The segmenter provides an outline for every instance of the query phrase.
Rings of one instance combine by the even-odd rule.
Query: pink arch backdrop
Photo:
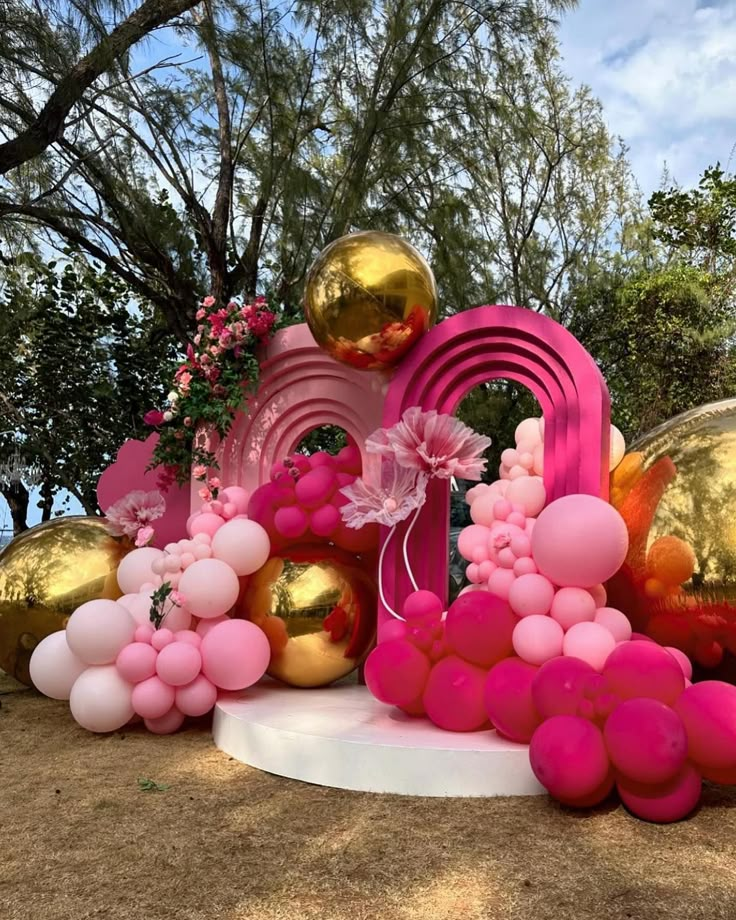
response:
[[[502,377],[525,385],[539,401],[545,420],[544,481],[550,501],[571,493],[585,493],[608,498],[610,401],[606,383],[591,356],[567,330],[551,319],[524,308],[507,306],[484,306],[453,316],[432,329],[402,362],[389,387],[384,407],[383,427],[393,426],[410,406],[452,414],[473,386]],[[409,551],[412,567],[420,587],[428,589],[447,599],[449,516],[449,483],[435,480],[429,484],[428,498],[410,538]],[[388,603],[398,610],[412,588],[403,563],[401,547],[407,524],[400,525],[385,554],[383,580]],[[379,618],[390,616],[381,607]]]

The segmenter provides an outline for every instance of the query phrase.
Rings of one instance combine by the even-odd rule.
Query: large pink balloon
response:
[[[60,700],[68,700],[74,683],[88,665],[75,655],[68,646],[65,630],[61,630],[46,636],[35,648],[30,659],[30,677],[37,690],[49,698]]]
[[[536,521],[532,535],[533,557],[540,571],[556,585],[589,588],[606,581],[616,573],[624,562],[628,548],[628,532],[623,518],[611,505],[601,499],[590,495],[576,494],[562,497],[553,502],[543,510]]]
[[[156,559],[163,558],[164,554],[161,550],[150,547],[143,547],[134,550],[122,558],[117,571],[117,580],[121,591],[125,594],[131,594],[138,593],[145,582],[156,582],[157,576],[152,572],[151,565]]]
[[[536,708],[544,719],[557,715],[576,715],[580,703],[584,698],[587,683],[596,672],[587,662],[571,657],[557,657],[546,662],[539,669],[532,684],[532,699]]]
[[[488,721],[484,703],[484,689],[486,674],[484,670],[455,656],[449,656],[439,661],[431,670],[422,699],[427,716],[439,727],[448,731],[465,732],[480,729]]]
[[[606,721],[604,732],[604,739],[612,762],[617,771],[629,780],[653,785],[670,781],[680,772],[687,758],[688,744],[685,728],[677,713],[660,701],[646,698],[636,698],[624,702],[616,707]]]
[[[687,734],[690,758],[705,768],[736,769],[736,687],[719,681],[704,681],[689,687],[682,693],[674,704],[674,708],[684,723]]]
[[[531,740],[529,753],[532,770],[539,781],[554,796],[566,800],[578,800],[595,792],[606,783],[610,768],[608,756],[601,732],[592,722],[577,716],[560,715],[543,722],[535,732]]]
[[[102,733],[116,731],[128,723],[135,713],[132,704],[132,686],[121,677],[114,665],[104,665],[86,669],[75,682],[71,690],[69,702],[71,714],[82,727],[90,731]]]
[[[216,687],[204,675],[200,674],[190,684],[176,689],[175,698],[176,707],[185,715],[196,717],[204,715],[212,709],[215,704],[218,692]]]
[[[658,823],[671,823],[682,819],[692,812],[700,798],[702,784],[700,775],[692,765],[686,764],[677,776],[667,783],[653,786],[635,783],[623,777],[619,778],[617,785],[618,791],[623,803],[634,815],[645,820]]]
[[[376,699],[389,705],[402,706],[409,705],[423,694],[430,672],[430,663],[428,658],[407,639],[397,638],[379,644],[369,655],[365,665],[365,678],[368,688]]]
[[[212,552],[214,557],[227,563],[238,576],[250,575],[262,567],[270,556],[270,540],[266,531],[261,525],[254,521],[246,519],[236,519],[228,522],[217,531],[212,540]]]
[[[534,704],[532,697],[532,686],[539,669],[518,658],[507,658],[494,666],[487,675],[484,691],[484,703],[488,717],[498,732],[511,740],[522,743],[528,743],[541,721],[541,717]]]
[[[646,697],[659,700],[669,705],[673,705],[684,689],[685,681],[680,665],[667,651],[653,642],[630,641],[619,644],[610,654],[603,669],[603,675],[611,692],[619,696],[622,700],[637,697]]]
[[[509,657],[513,653],[512,634],[517,621],[508,604],[501,599],[487,592],[474,592],[459,597],[449,608],[445,624],[445,635],[448,646],[458,655],[473,664],[488,668],[504,658]]]
[[[76,656],[89,665],[101,665],[113,663],[121,649],[133,641],[137,624],[129,612],[122,605],[110,600],[100,599],[87,602],[76,609],[67,623],[66,636],[69,647]]]
[[[200,649],[202,661],[202,670],[207,679],[219,688],[232,691],[244,689],[256,683],[265,673],[270,661],[270,645],[263,631],[251,622],[243,620],[229,620],[217,625],[204,636]]]
[[[239,595],[240,585],[237,575],[227,563],[215,558],[198,560],[189,566],[182,574],[178,591],[184,595],[187,609],[197,617],[208,619],[223,615],[234,605]]]

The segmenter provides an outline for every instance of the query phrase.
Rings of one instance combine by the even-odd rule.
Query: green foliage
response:
[[[163,792],[169,789],[169,785],[159,783],[150,779],[140,777],[142,778],[138,778],[138,786],[140,791],[145,792]]]

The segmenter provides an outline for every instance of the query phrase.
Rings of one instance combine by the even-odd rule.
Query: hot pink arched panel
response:
[[[553,320],[523,308],[506,306],[484,306],[453,316],[432,329],[404,359],[390,385],[384,406],[383,427],[393,426],[411,405],[452,414],[465,395],[476,385],[497,378],[511,379],[526,386],[539,401],[545,420],[545,483],[550,500],[576,492],[608,497],[608,468],[610,421],[610,402],[606,384],[591,356],[569,332]],[[428,490],[428,498],[410,540],[409,555],[419,585],[447,598],[447,584],[449,521],[449,482],[432,481]],[[401,549],[406,526],[400,524],[384,558],[383,580],[388,602],[398,610],[412,589],[403,562]]]

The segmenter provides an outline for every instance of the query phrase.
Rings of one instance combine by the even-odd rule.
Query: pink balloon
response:
[[[189,629],[192,622],[192,615],[188,609],[184,606],[176,606],[167,601],[166,608],[166,612],[163,618],[162,622],[165,627],[175,633]]]
[[[124,726],[135,715],[131,701],[132,687],[119,674],[114,664],[100,666],[87,668],[76,680],[71,690],[69,701],[71,714],[82,727],[90,731],[102,733],[115,731]]]
[[[684,678],[679,663],[664,649],[652,642],[632,641],[619,644],[610,655],[603,670],[603,675],[610,690],[624,700],[636,697],[643,697],[657,699],[669,705],[673,705],[684,690]]]
[[[142,626],[138,626],[135,631],[134,636],[134,641],[150,644],[155,631],[152,624]]]
[[[190,684],[176,689],[175,698],[175,705],[183,714],[193,717],[199,717],[209,712],[215,704],[218,692],[214,684],[200,673]]]
[[[189,643],[175,641],[164,648],[159,654],[155,665],[158,676],[165,682],[175,687],[183,686],[192,682],[200,672],[202,665],[202,658],[198,649]]]
[[[486,551],[489,537],[489,531],[488,527],[477,524],[465,527],[460,533],[458,539],[458,550],[463,558],[470,562],[474,561],[473,553],[476,548],[482,548],[484,552]]]
[[[487,714],[495,729],[510,740],[527,744],[541,721],[541,717],[534,704],[532,694],[532,685],[540,669],[517,658],[507,658],[494,666],[487,675],[484,691],[484,701]]]
[[[541,716],[546,719],[557,715],[577,715],[579,703],[584,699],[587,682],[596,673],[588,663],[580,659],[567,657],[558,657],[548,661],[541,666],[533,681],[531,691],[534,704]]]
[[[378,643],[387,642],[397,639],[402,639],[406,638],[408,631],[407,624],[397,619],[393,618],[379,625],[377,636]]]
[[[612,762],[618,773],[635,782],[656,784],[670,781],[680,772],[687,758],[688,742],[684,725],[676,712],[658,700],[642,698],[629,699],[617,706],[607,719],[604,731],[604,739]]]
[[[604,626],[613,636],[616,642],[626,641],[631,639],[632,631],[631,625],[627,617],[621,611],[614,608],[606,607],[602,607],[595,611],[595,617],[594,622]]]
[[[175,694],[174,688],[165,683],[158,676],[153,676],[135,685],[132,692],[132,706],[136,713],[146,719],[157,719],[165,715],[174,704]]]
[[[215,626],[221,623],[229,621],[230,617],[223,615],[222,616],[209,619],[204,619],[199,622],[196,627],[196,633],[203,639],[211,630]]]
[[[402,706],[410,704],[423,694],[430,672],[430,663],[427,656],[406,639],[395,639],[378,645],[369,655],[365,665],[365,678],[368,688],[376,699],[389,705]]]
[[[138,642],[133,642],[121,650],[116,660],[116,667],[122,678],[132,684],[136,684],[153,676],[156,672],[157,651],[149,644]]]
[[[577,716],[559,715],[551,718],[541,724],[531,739],[529,753],[532,769],[539,782],[554,796],[564,800],[578,800],[595,792],[606,783],[609,775],[609,759],[601,732],[593,723]]]
[[[318,466],[298,479],[295,488],[296,500],[305,508],[310,509],[327,502],[334,493],[337,486],[336,471],[328,466]]]
[[[156,578],[151,568],[154,560],[163,558],[164,554],[161,550],[150,547],[143,547],[134,550],[123,557],[119,564],[116,575],[120,590],[125,594],[134,594],[139,592],[143,584],[151,581],[155,582]]]
[[[495,503],[498,499],[498,495],[489,491],[481,494],[474,500],[470,507],[470,516],[475,525],[479,525],[487,527],[491,525],[495,519],[494,510]]]
[[[607,602],[607,592],[605,587],[603,584],[599,584],[587,589],[593,598],[595,603],[596,609],[598,609],[606,606]]]
[[[558,590],[551,605],[550,614],[566,631],[577,623],[594,621],[596,611],[595,603],[591,594],[583,588],[567,587]]]
[[[101,665],[113,663],[121,649],[132,641],[136,628],[136,623],[128,610],[114,601],[101,599],[86,602],[76,609],[69,619],[66,629],[66,639],[71,652],[88,665]]]
[[[236,514],[247,514],[250,494],[245,488],[238,486],[230,486],[220,491],[219,496],[226,503],[233,503],[236,507]]]
[[[541,573],[547,576],[553,583],[563,587],[590,587],[606,581],[616,573],[624,562],[628,548],[628,534],[625,522],[616,509],[602,499],[590,495],[576,494],[562,497],[548,505],[537,518],[532,535],[533,556]]]
[[[518,616],[525,617],[535,615],[542,616],[549,613],[555,594],[555,588],[545,576],[538,574],[521,575],[511,584],[508,598],[511,608]]]
[[[537,444],[541,443],[542,437],[540,429],[540,419],[535,417],[528,417],[518,424],[515,430],[515,440],[518,445],[527,442],[532,446],[536,446]]]
[[[329,537],[339,525],[341,518],[340,512],[336,506],[332,504],[327,504],[314,510],[311,514],[309,520],[309,525],[312,532],[318,536]]]
[[[525,514],[529,517],[537,517],[544,508],[546,501],[546,491],[541,477],[529,475],[521,478],[513,478],[506,493],[506,501],[522,506]],[[527,470],[533,466],[533,457],[530,456],[530,462]]]
[[[582,622],[571,626],[564,636],[562,651],[565,656],[578,658],[590,664],[595,670],[601,672],[609,656],[614,650],[616,646],[616,641],[608,629],[598,623]]]
[[[178,631],[175,635],[175,641],[179,642],[183,642],[191,645],[198,649],[201,645],[202,637],[196,632],[190,629]],[[205,622],[211,625],[214,621],[210,620]]]
[[[455,656],[450,656],[440,660],[431,670],[422,699],[427,715],[433,723],[444,730],[461,732],[474,731],[481,728],[487,721],[484,699],[485,671]]]
[[[477,592],[461,596],[450,606],[445,623],[445,634],[447,645],[455,654],[469,662],[487,669],[502,659],[511,655],[513,650],[512,635],[517,621],[508,604],[496,596],[486,592]]]
[[[201,534],[213,537],[217,532],[225,523],[224,518],[219,515],[212,512],[203,512],[189,519],[188,526],[188,534],[193,537]]]
[[[286,539],[297,539],[305,534],[309,526],[309,517],[305,510],[298,506],[292,506],[278,509],[275,514],[274,519],[275,526],[279,534]]]
[[[440,622],[444,608],[443,602],[435,593],[425,590],[420,590],[411,593],[406,599],[402,608],[402,615],[409,621],[419,620]]]
[[[231,691],[244,689],[256,683],[265,673],[270,661],[270,645],[263,631],[249,621],[230,619],[215,626],[204,636],[200,650],[204,675],[216,686],[222,689]]]
[[[691,662],[687,655],[679,649],[667,646],[665,648],[668,653],[678,661],[683,672],[684,677],[688,680],[692,678],[693,671],[693,667]]]
[[[561,626],[549,617],[540,615],[532,615],[524,618],[517,623],[514,629],[512,638],[514,650],[519,657],[530,664],[539,665],[562,654],[564,634]]]
[[[38,691],[50,698],[60,700],[68,700],[73,686],[77,679],[87,669],[87,664],[75,655],[69,647],[64,629],[44,637],[33,651],[29,666],[32,683]]]
[[[247,519],[236,519],[228,522],[219,529],[213,538],[211,546],[214,558],[225,562],[239,576],[249,575],[260,569],[269,558],[271,546],[267,531],[257,522]]]
[[[184,721],[185,716],[175,705],[168,712],[159,718],[147,719],[144,720],[145,727],[151,732],[157,734],[170,734],[175,732],[180,728]]]
[[[492,574],[488,580],[488,590],[504,600],[508,600],[511,587],[516,578],[512,570],[501,568],[497,568]]]
[[[187,609],[197,617],[208,619],[226,614],[236,602],[240,591],[240,585],[237,575],[229,565],[219,559],[201,559],[187,568],[182,575],[178,590],[184,595]]]
[[[536,565],[531,557],[525,556],[526,557],[517,558],[513,566],[513,571],[516,576],[519,577],[532,574],[537,574],[538,570]]]
[[[173,631],[163,626],[155,631],[151,638],[151,644],[153,648],[160,652],[168,645],[174,641],[174,635]]]
[[[736,687],[719,681],[704,681],[686,688],[673,705],[683,722],[688,736],[689,758],[705,768],[726,769],[736,768]]]
[[[119,598],[116,602],[127,609],[138,625],[150,625],[150,617],[151,597],[150,592],[145,593],[139,592],[132,594],[126,594]]]
[[[623,777],[618,779],[617,788],[622,801],[628,810],[641,819],[657,823],[671,823],[685,818],[696,806],[700,798],[702,784],[700,775],[692,765],[686,764],[677,776],[667,783],[653,786],[635,783]]]

